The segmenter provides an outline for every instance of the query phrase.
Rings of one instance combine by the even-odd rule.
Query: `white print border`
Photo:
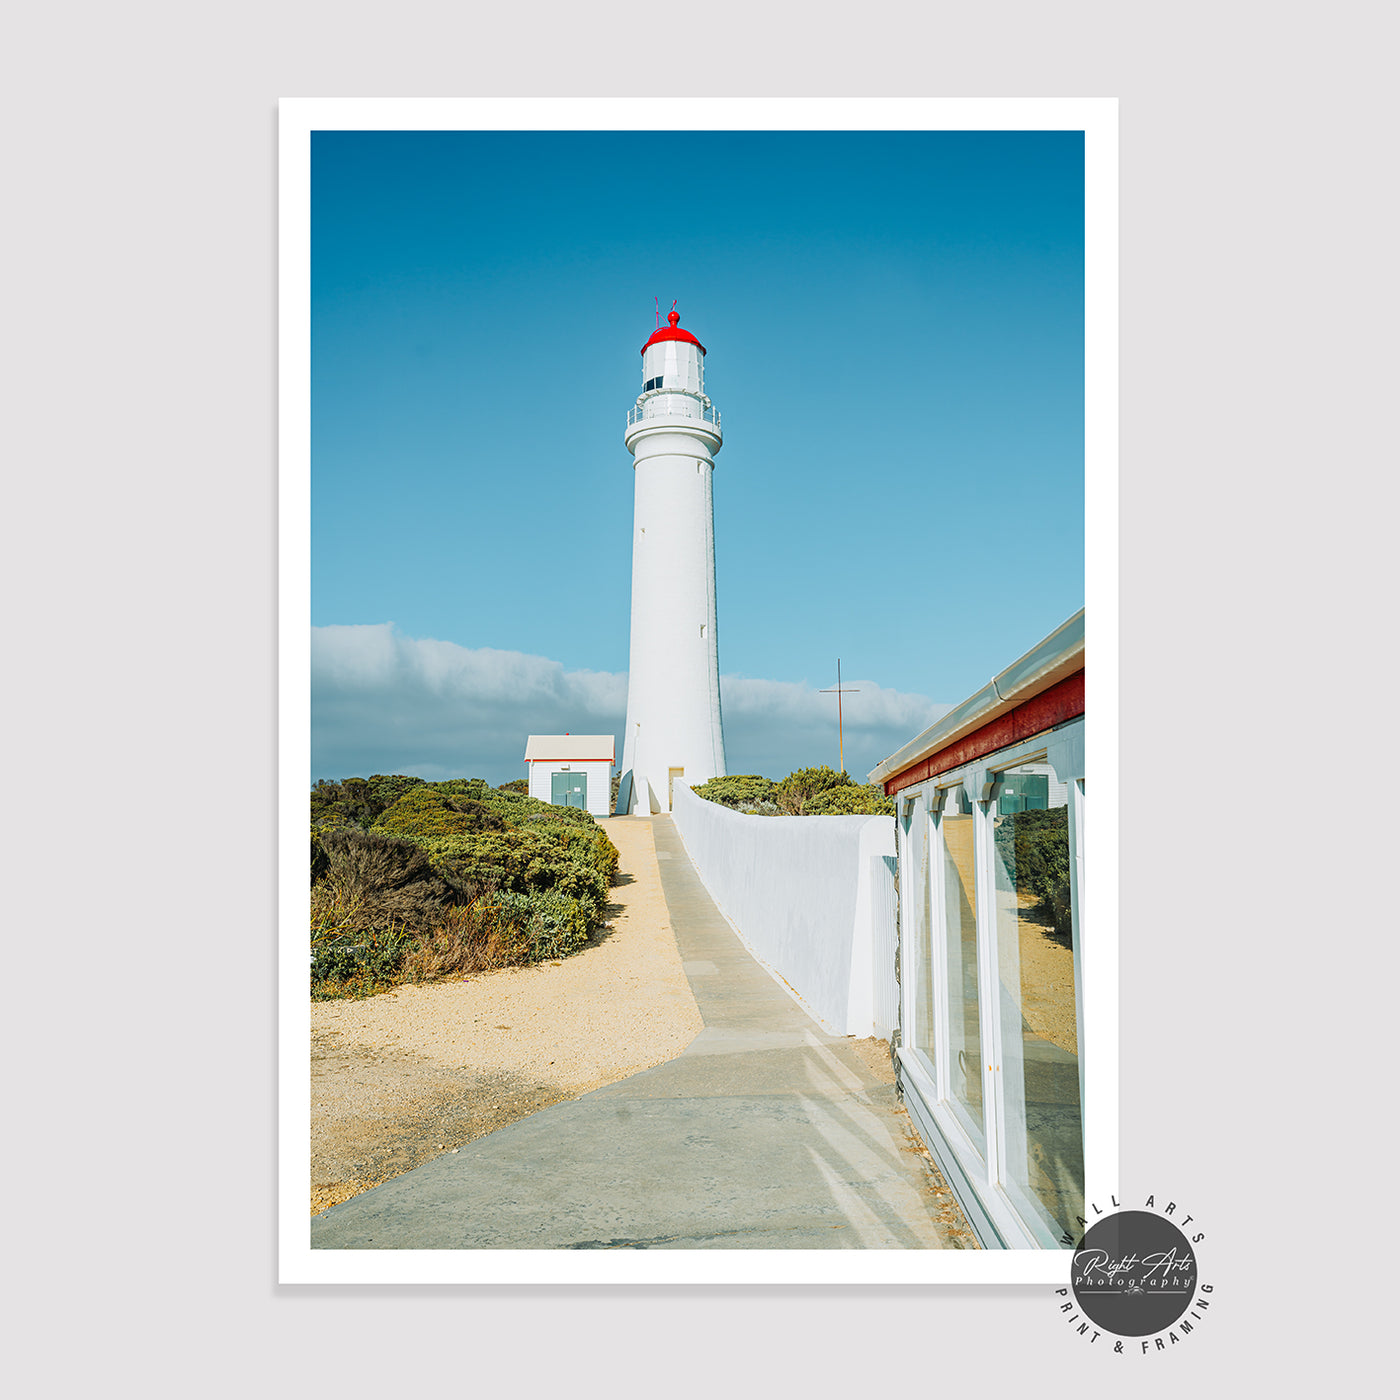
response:
[[[1095,659],[1087,680],[1088,766],[1094,781],[1093,870],[1085,900],[1086,922],[1094,928],[1095,956],[1084,975],[1085,1029],[1095,1045],[1114,1047],[1085,1064],[1086,1195],[1103,1200],[1116,1193],[1118,1172],[1117,951],[1118,401],[1118,108],[1117,99],[697,99],[658,119],[650,99],[285,99],[279,102],[279,920],[279,1281],[285,1284],[627,1284],[631,1283],[720,1284],[1067,1284],[1072,1256],[1065,1250],[951,1251],[312,1251],[306,1200],[310,1097],[306,1052],[311,1034],[305,947],[305,806],[310,757],[310,138],[313,130],[1083,130],[1085,137],[1085,447],[1087,628]]]

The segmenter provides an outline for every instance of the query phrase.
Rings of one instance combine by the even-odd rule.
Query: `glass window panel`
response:
[[[947,1001],[949,1090],[952,1098],[962,1109],[961,1120],[980,1151],[984,1151],[983,1074],[979,1005],[974,848],[974,820],[969,799],[959,787],[946,794],[940,819],[940,842],[942,906],[940,923],[947,971]]]
[[[909,831],[910,845],[918,880],[916,902],[917,912],[913,941],[915,988],[912,1044],[926,1059],[929,1072],[933,1073],[935,1062],[934,993],[932,949],[930,937],[933,878],[929,865],[929,818],[921,799],[913,810]]]
[[[1004,1123],[1003,1184],[1023,1213],[1040,1219],[1053,1233],[1077,1238],[1078,1220],[1084,1213],[1084,1172],[1071,911],[1067,791],[1042,762],[1008,770],[991,813],[995,885]],[[1009,810],[1002,805],[1001,795],[1010,796]]]

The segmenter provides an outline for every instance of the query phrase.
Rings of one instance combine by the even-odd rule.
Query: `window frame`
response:
[[[984,1163],[992,1141],[988,1128],[992,1098],[991,1072],[986,1053],[984,991],[988,984],[982,964],[981,890],[978,886],[978,832],[976,801],[962,781],[944,782],[941,774],[928,796],[930,824],[929,875],[933,915],[930,932],[937,951],[936,1005],[945,1013],[939,1024],[940,1074],[937,1081],[941,1103],[947,1105],[969,1150]],[[948,802],[955,793],[967,793],[972,806],[975,940],[978,978],[979,1070],[983,1092],[982,1145],[978,1144],[970,1114],[953,1091],[951,1066],[953,1055],[950,1020],[952,980],[948,957],[946,841],[942,824]]]
[[[1091,1174],[1085,1126],[1090,1111],[1086,1094],[1087,1030],[1084,1016],[1082,887],[1084,851],[1083,715],[897,792],[897,835],[901,874],[899,947],[901,1036],[897,1056],[915,1121],[932,1128],[942,1142],[927,1141],[984,1243],[1011,1248],[1066,1248],[1062,1233],[1035,1198],[1013,1183],[1008,1191],[1002,1027],[993,832],[999,774],[1028,763],[1045,763],[1067,790],[1081,1137],[1085,1145],[1084,1186],[1087,1207]],[[948,797],[960,787],[972,804],[978,974],[978,1013],[983,1082],[983,1147],[979,1147],[961,1119],[967,1112],[951,1092],[946,909],[942,816]],[[932,982],[932,1063],[918,1044],[917,1002],[920,982],[926,971]],[[929,963],[926,969],[918,946],[921,940]]]

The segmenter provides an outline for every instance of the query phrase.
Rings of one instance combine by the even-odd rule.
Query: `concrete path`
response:
[[[652,818],[663,889],[688,978],[704,1019],[704,1029],[678,1058],[565,1104],[549,1107],[356,1197],[309,1221],[313,1249],[633,1248],[690,1249],[864,1249],[974,1247],[955,1201],[918,1147],[892,1087],[866,1063],[857,1042],[825,1034],[749,955],[718,911],[691,865],[670,817]]]

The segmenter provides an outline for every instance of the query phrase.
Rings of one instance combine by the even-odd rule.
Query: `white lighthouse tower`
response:
[[[712,479],[715,455],[722,445],[720,415],[704,392],[704,346],[680,325],[673,309],[667,327],[659,328],[642,348],[642,391],[628,415],[625,444],[634,457],[635,491],[628,707],[617,813],[640,814],[668,811],[675,782],[695,785],[726,774],[719,693]]]

